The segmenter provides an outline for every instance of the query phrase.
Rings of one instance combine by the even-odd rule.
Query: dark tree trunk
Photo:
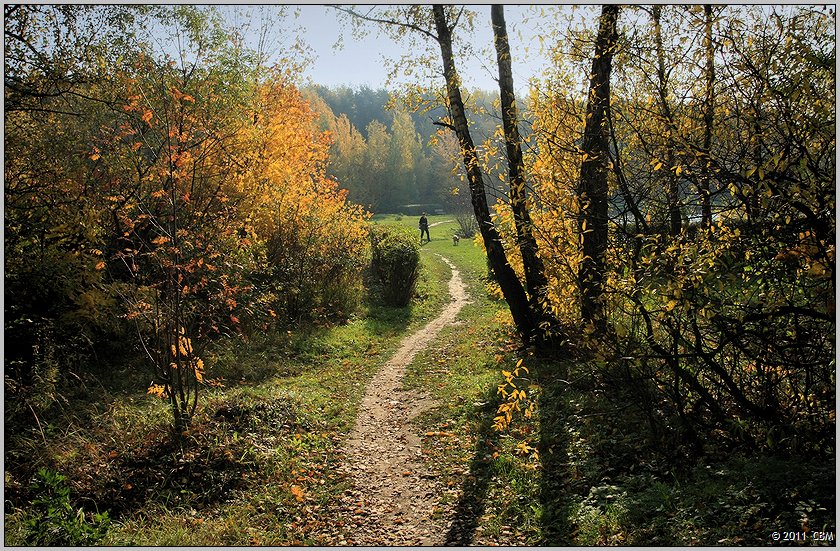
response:
[[[521,144],[521,138],[517,128],[518,119],[516,107],[512,71],[512,62],[502,5],[492,5],[491,16],[499,75],[499,82],[502,120],[508,164],[511,208],[513,212],[518,244],[523,261],[525,279],[531,309],[540,324],[540,340],[547,329],[560,327],[557,321],[549,312],[546,295],[548,284],[543,263],[538,254],[538,245],[533,233],[533,226],[528,209],[524,162]]]
[[[442,5],[434,5],[432,9],[437,33],[437,40],[440,45],[451,118],[462,152],[471,194],[472,205],[487,252],[488,261],[511,311],[514,322],[522,338],[528,343],[532,341],[536,334],[537,326],[529,306],[527,295],[515,272],[508,262],[499,234],[492,222],[486,198],[484,182],[474,144],[469,129],[459,85],[459,80],[454,62],[451,31]]]
[[[605,272],[605,261],[608,233],[608,180],[608,131],[606,114],[610,99],[610,77],[613,55],[617,38],[617,19],[619,8],[615,5],[605,5],[602,10],[591,71],[585,127],[582,148],[586,159],[582,162],[578,194],[582,207],[580,222],[584,257],[580,265],[579,274],[582,295],[581,300],[581,310],[583,321],[594,324],[597,332],[603,334],[606,329],[605,308],[603,300]]]
[[[668,133],[666,142],[667,156],[666,160],[668,184],[668,206],[670,226],[670,235],[675,236],[680,234],[682,221],[679,198],[678,176],[671,171],[675,161],[675,140],[674,133],[676,129],[673,123],[673,118],[667,98],[667,79],[665,69],[664,51],[661,33],[661,5],[654,5],[652,9],[654,24],[654,30],[657,55],[657,66],[658,92],[661,109],[667,123]]]
[[[708,228],[712,223],[711,202],[711,169],[709,165],[714,119],[714,85],[715,81],[714,50],[712,31],[713,18],[711,5],[704,5],[705,25],[706,66],[705,71],[706,82],[704,120],[704,134],[702,150],[705,155],[702,161],[700,187],[701,211],[702,215],[701,222],[703,228]]]

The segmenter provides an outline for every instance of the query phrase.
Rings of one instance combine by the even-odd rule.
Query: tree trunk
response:
[[[515,272],[507,260],[500,236],[492,222],[486,198],[484,182],[474,144],[469,129],[459,85],[460,81],[454,63],[451,31],[442,5],[434,5],[432,9],[437,33],[437,40],[440,45],[446,83],[450,115],[462,152],[471,194],[472,204],[487,253],[488,261],[511,311],[514,322],[521,336],[526,343],[530,343],[536,335],[537,326],[529,306],[527,295]]]
[[[702,149],[705,155],[702,161],[700,186],[701,210],[702,215],[701,224],[703,228],[708,228],[712,223],[711,202],[711,169],[709,165],[714,117],[714,85],[715,81],[714,50],[712,31],[713,18],[711,5],[704,5],[705,25],[706,67],[705,73],[706,81],[704,119],[704,136]]]
[[[590,77],[586,120],[582,148],[585,157],[582,161],[578,194],[583,208],[579,219],[582,238],[583,259],[579,271],[581,290],[581,314],[585,322],[594,324],[597,333],[603,334],[606,329],[605,309],[603,298],[608,230],[608,180],[608,133],[606,113],[610,98],[610,77],[613,55],[617,38],[617,19],[619,8],[615,5],[605,5],[602,10]]]
[[[661,108],[667,122],[668,131],[666,143],[666,160],[668,184],[668,207],[670,226],[669,230],[672,236],[680,235],[682,220],[679,202],[679,188],[677,175],[671,171],[675,163],[675,139],[673,134],[677,131],[673,123],[673,118],[667,98],[667,80],[665,72],[665,66],[664,51],[661,33],[661,5],[654,5],[652,9],[657,57],[658,94]]]
[[[502,5],[492,5],[491,16],[498,67],[502,120],[508,164],[510,195],[510,201],[514,219],[519,249],[523,260],[525,278],[530,306],[539,324],[540,338],[548,330],[559,325],[548,309],[546,296],[548,284],[543,263],[539,255],[537,243],[533,233],[533,224],[528,210],[524,163],[520,136],[517,125],[518,120],[515,99],[512,71],[512,62]]]

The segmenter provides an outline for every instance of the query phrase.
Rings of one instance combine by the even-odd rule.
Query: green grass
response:
[[[465,282],[480,284],[479,287],[483,287],[483,281],[487,274],[487,265],[486,258],[482,250],[474,246],[472,239],[461,239],[458,246],[453,245],[452,236],[460,228],[452,215],[432,215],[427,217],[430,225],[439,224],[429,229],[431,241],[422,243],[422,248],[427,264],[436,262],[429,253],[436,253],[441,254],[450,259],[459,269]],[[418,217],[410,217],[398,215],[378,215],[373,218],[373,223],[399,226],[416,233],[419,242]],[[443,284],[448,280],[448,267]]]
[[[348,486],[336,470],[337,453],[353,423],[366,384],[404,337],[430,321],[449,300],[446,287],[451,273],[439,254],[456,263],[473,299],[409,367],[403,384],[434,396],[439,405],[416,420],[419,433],[438,433],[422,439],[426,468],[442,482],[441,505],[456,508],[459,527],[446,535],[447,543],[570,546],[611,545],[768,545],[772,531],[834,530],[835,475],[833,459],[752,455],[743,450],[689,462],[660,452],[630,391],[624,396],[606,394],[591,375],[603,366],[554,358],[539,358],[518,347],[505,303],[487,297],[484,254],[467,239],[453,247],[451,236],[458,225],[448,222],[431,228],[432,241],[421,246],[422,269],[415,300],[403,310],[367,304],[345,324],[260,335],[245,343],[226,343],[205,356],[210,377],[225,377],[227,387],[205,393],[182,454],[167,439],[168,412],[164,403],[141,392],[102,392],[100,402],[67,406],[65,412],[43,420],[45,445],[39,432],[17,436],[13,455],[7,449],[5,545],[19,545],[25,536],[29,478],[38,467],[47,466],[69,477],[74,508],[90,513],[110,506],[112,522],[103,545],[320,545],[319,534],[330,530],[329,506]],[[519,359],[531,371],[515,382],[537,407],[532,418],[517,414],[511,427],[503,433],[493,430],[503,369],[511,371]],[[375,216],[375,223],[398,225],[418,233],[416,217]],[[535,448],[539,455],[522,451],[522,444]],[[431,216],[430,223],[450,220],[445,216]]]
[[[344,325],[258,335],[247,342],[227,342],[204,355],[209,377],[224,377],[226,388],[205,391],[181,453],[171,444],[167,431],[170,418],[164,402],[140,392],[109,394],[106,406],[82,420],[72,415],[72,411],[51,421],[67,430],[48,432],[46,450],[34,434],[29,440],[29,449],[37,461],[7,471],[7,483],[14,491],[6,496],[14,505],[6,516],[5,544],[18,546],[25,536],[26,503],[30,498],[27,471],[45,464],[69,477],[74,506],[90,512],[99,507],[110,507],[113,521],[104,545],[263,545],[319,544],[315,534],[329,524],[326,506],[345,490],[345,483],[335,470],[338,450],[352,426],[366,383],[392,354],[403,337],[426,323],[449,301],[439,265],[433,262],[421,275],[411,307],[399,309],[368,303]],[[297,498],[292,492],[293,486],[302,490]]]

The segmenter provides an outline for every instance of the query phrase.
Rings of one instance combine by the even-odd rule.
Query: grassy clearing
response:
[[[440,406],[418,418],[427,466],[442,486],[441,504],[454,507],[459,517],[445,541],[454,544],[558,545],[767,545],[773,532],[834,531],[835,487],[833,458],[760,457],[742,449],[690,462],[661,454],[630,391],[623,396],[606,394],[591,375],[605,366],[537,358],[518,348],[505,304],[489,299],[485,291],[486,265],[483,254],[468,241],[452,245],[453,222],[431,227],[432,242],[422,245],[422,271],[414,304],[402,310],[368,304],[344,325],[270,334],[219,348],[205,359],[213,377],[225,376],[227,387],[206,393],[182,453],[167,438],[168,411],[162,402],[128,388],[142,388],[142,367],[127,366],[97,386],[90,383],[42,424],[43,432],[17,436],[6,455],[6,546],[24,543],[32,496],[27,484],[38,467],[48,467],[69,477],[73,507],[91,513],[110,503],[111,523],[103,545],[315,545],[329,523],[328,504],[346,489],[346,483],[336,472],[337,452],[353,422],[364,386],[404,337],[436,315],[447,300],[449,269],[436,253],[444,255],[458,265],[473,301],[409,367],[404,386],[422,389],[436,397]],[[509,430],[500,434],[491,427],[500,399],[501,369],[511,370],[521,358],[530,372],[515,382],[538,407],[532,419],[518,414]],[[416,230],[416,218],[387,216],[374,221]],[[433,215],[431,223],[450,219]]]
[[[226,388],[205,392],[182,451],[169,439],[167,429],[170,419],[165,403],[130,388],[123,380],[119,389],[102,387],[77,398],[87,401],[54,413],[45,430],[46,447],[37,433],[17,439],[18,454],[11,465],[7,453],[5,545],[19,545],[25,541],[32,494],[27,483],[38,467],[47,467],[69,477],[72,506],[89,514],[107,505],[112,521],[102,545],[265,545],[318,544],[310,535],[328,521],[325,508],[346,486],[335,470],[338,449],[351,428],[366,382],[396,348],[402,337],[418,328],[437,313],[448,298],[439,265],[424,270],[417,285],[417,298],[409,308],[398,309],[369,304],[343,325],[259,335],[247,342],[229,342],[205,356],[209,377],[225,377]],[[25,462],[27,449],[36,460]]]

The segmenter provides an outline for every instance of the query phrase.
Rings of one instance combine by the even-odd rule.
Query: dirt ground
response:
[[[446,325],[452,324],[461,308],[470,301],[459,272],[451,262],[441,257],[453,269],[448,289],[452,300],[438,316],[421,329],[405,338],[397,351],[367,386],[355,425],[344,450],[345,461],[340,468],[352,486],[334,506],[337,522],[346,529],[338,545],[358,545],[369,546],[392,545],[408,546],[425,545],[443,545],[452,514],[437,505],[439,491],[433,476],[424,470],[421,458],[421,435],[412,425],[412,420],[435,404],[434,400],[416,391],[403,390],[401,382],[407,367],[417,353],[429,345]]]

